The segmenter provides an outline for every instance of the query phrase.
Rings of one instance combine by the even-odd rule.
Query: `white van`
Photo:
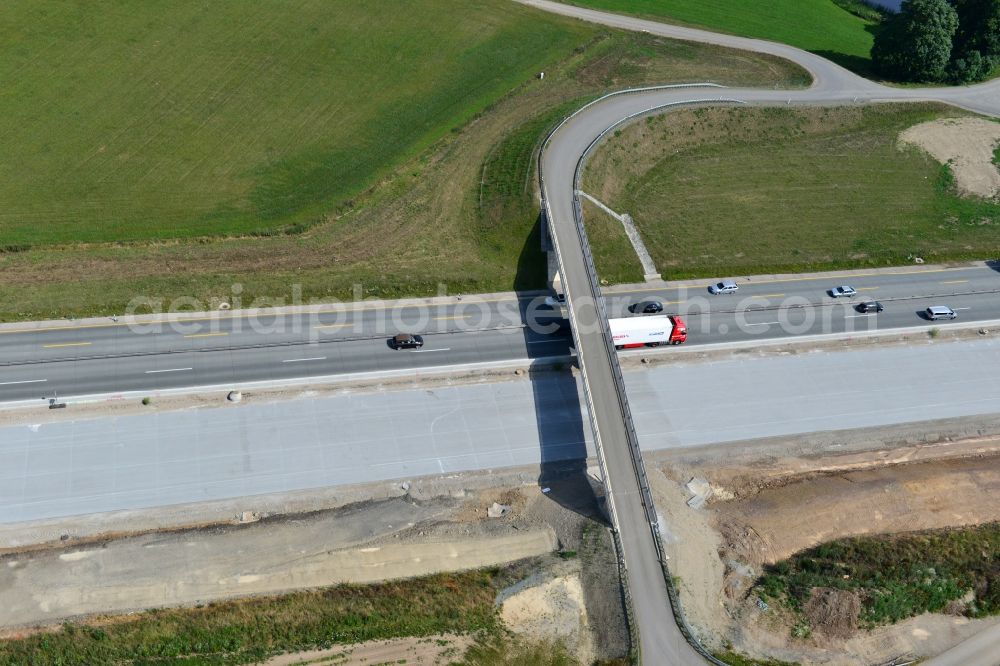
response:
[[[955,319],[957,315],[954,310],[946,306],[931,306],[926,309],[925,312],[926,317],[930,320],[948,319],[951,320]]]

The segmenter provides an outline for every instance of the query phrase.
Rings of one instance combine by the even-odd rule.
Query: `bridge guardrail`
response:
[[[610,364],[617,397],[624,422],[631,461],[641,494],[644,508],[662,570],[676,624],[688,643],[707,661],[718,666],[729,666],[708,652],[694,634],[684,615],[663,548],[657,516],[628,401],[623,377],[607,319],[596,269],[584,224],[582,209],[579,197],[574,194],[573,207],[576,228],[584,255],[591,291],[602,327],[602,335]],[[704,98],[654,106],[621,119],[607,128],[596,137],[579,158],[574,175],[573,187],[574,193],[579,190],[582,170],[588,156],[608,133],[633,119],[672,107],[714,103],[744,103],[739,100],[722,98]],[[583,381],[584,389],[603,478],[607,489],[608,501],[615,526],[615,542],[626,600],[629,601],[627,573],[617,527],[617,516],[614,511],[613,493],[607,473],[602,445],[594,414],[594,407],[587,382]],[[654,89],[689,87],[685,86],[664,86],[655,88],[632,89],[606,95],[589,103],[569,116],[553,129],[545,139],[538,154],[538,172],[545,223],[552,224],[551,212],[546,196],[542,161],[545,148],[553,135],[568,121],[588,107],[614,95],[642,92]],[[630,603],[627,604],[628,619],[635,648],[638,652],[638,636]],[[551,234],[557,255],[561,257],[554,229]],[[574,344],[579,348],[579,334],[573,326]],[[572,309],[572,294],[568,300],[571,321],[575,321]],[[584,372],[582,354],[576,354]],[[564,289],[568,283],[563,276]]]
[[[614,494],[607,471],[607,467],[596,419],[596,412],[588,383],[583,381],[584,397],[587,404],[589,418],[594,436],[598,462],[605,488],[606,502],[612,525],[612,535],[615,545],[616,557],[631,646],[634,655],[638,655],[639,643],[636,623],[634,619],[632,602],[628,582],[628,573],[617,525],[618,519],[614,501]],[[544,196],[541,203],[544,223],[549,225],[551,218],[551,211]],[[579,333],[575,327],[571,326],[575,349],[579,350],[580,345]],[[551,232],[550,238],[557,255],[561,257],[556,234]],[[570,322],[574,319],[572,298],[567,298],[567,306]],[[576,357],[582,373],[586,376],[583,356],[578,353]],[[565,290],[567,287],[564,276],[562,282]],[[560,261],[560,272],[562,272],[562,262]],[[544,145],[539,155],[544,151]]]

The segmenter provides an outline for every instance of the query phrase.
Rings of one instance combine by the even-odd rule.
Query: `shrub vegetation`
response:
[[[1000,614],[1000,522],[980,526],[900,534],[859,537],[828,542],[770,566],[759,580],[754,592],[768,599],[783,601],[794,610],[800,611],[815,587],[857,591],[862,599],[861,622],[867,626],[896,622],[926,612],[941,612],[968,594],[971,600],[950,609],[974,618]]]
[[[408,636],[429,636],[433,634],[483,632],[485,636],[498,635],[501,629],[494,605],[496,594],[510,581],[503,570],[493,569],[454,574],[441,574],[413,580],[366,585],[342,585],[322,590],[298,592],[277,597],[255,598],[213,603],[201,608],[156,610],[101,623],[66,623],[58,631],[35,634],[26,638],[0,640],[0,666],[24,666],[116,664],[195,664],[207,666],[256,663],[278,653],[327,648],[336,645]]]
[[[945,82],[961,84],[979,81],[989,77],[1000,62],[1000,0],[904,0],[899,13],[892,16],[876,37],[872,50],[872,59],[879,73],[894,80],[918,82]]]

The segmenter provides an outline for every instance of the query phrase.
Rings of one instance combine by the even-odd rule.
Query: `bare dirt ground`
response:
[[[589,621],[581,578],[578,573],[556,577],[541,584],[521,590],[501,603],[501,616],[505,624],[516,634],[524,636],[534,641],[557,640],[571,647],[580,664],[593,664],[596,652]]]
[[[981,118],[956,118],[931,121],[919,124],[902,132],[899,138],[902,143],[917,146],[943,164],[950,164],[960,192],[985,198],[995,198],[1000,190],[1000,172],[993,162],[995,150],[1000,142],[1000,124]]]
[[[582,574],[584,566],[581,561],[572,559],[548,565],[503,593],[497,601],[502,622],[515,636],[531,643],[558,643],[565,646],[580,664],[592,664],[599,654],[607,657],[607,650],[598,650],[588,612]],[[281,655],[266,662],[264,666],[306,666],[312,664],[327,664],[341,666],[388,664],[438,664],[449,663],[462,655],[476,641],[470,636],[439,635],[429,637],[374,641],[353,645]]]
[[[747,593],[765,565],[825,541],[848,536],[977,524],[1000,519],[1000,504],[989,500],[1000,492],[1000,437],[988,435],[930,444],[918,437],[885,449],[872,446],[878,439],[861,432],[836,433],[842,451],[830,454],[830,438],[817,437],[813,442],[761,442],[758,447],[712,448],[659,455],[650,477],[666,529],[665,537],[672,573],[680,578],[681,603],[705,642],[715,646],[729,640],[739,652],[808,664],[878,664],[903,655],[933,656],[987,627],[1000,623],[1000,619],[976,620],[951,615],[926,615],[870,631],[857,628],[851,608],[859,602],[853,595],[819,590],[804,610],[821,626],[807,638],[792,638],[790,613],[782,608],[759,609]],[[699,511],[684,504],[691,495],[683,486],[695,475],[711,482],[713,493],[707,505]],[[909,433],[903,428],[895,436],[904,441]],[[882,432],[883,442],[895,437]]]
[[[0,559],[0,585],[5,603],[0,608],[0,627],[7,627],[6,635],[16,635],[69,618],[98,618],[152,607],[192,605],[218,599],[274,593],[346,582],[367,582],[503,564],[534,557],[530,575],[498,598],[508,629],[534,639],[559,640],[584,661],[622,657],[629,648],[611,536],[601,518],[592,485],[581,470],[555,472],[539,486],[537,469],[531,485],[525,476],[470,474],[411,494],[409,487],[402,495],[306,513],[283,513],[241,524],[115,534],[7,549]],[[324,663],[439,663],[434,646],[412,640],[282,657],[332,661]],[[489,518],[486,510],[496,502],[510,509],[501,517]]]
[[[425,664],[429,665],[447,663],[458,657],[474,643],[473,639],[467,636],[442,635],[422,638],[406,638],[393,640],[377,641],[328,649],[281,655],[268,660],[264,666],[304,666],[321,663],[325,666],[373,666],[381,664]]]

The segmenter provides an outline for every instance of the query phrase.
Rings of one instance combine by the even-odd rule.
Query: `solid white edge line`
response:
[[[206,384],[164,389],[153,389],[106,393],[61,396],[60,401],[69,404],[81,404],[105,402],[118,402],[146,397],[185,395],[236,390],[269,389],[315,385],[340,385],[366,381],[405,378],[418,382],[422,379],[478,370],[534,367],[563,364],[574,357],[568,354],[538,359],[521,359],[431,366],[427,368],[403,368],[395,370],[373,371],[357,373],[332,374],[313,377],[299,377],[277,380],[261,380],[249,382],[235,382],[228,384]],[[0,410],[36,407],[41,403],[36,399],[0,402]]]

